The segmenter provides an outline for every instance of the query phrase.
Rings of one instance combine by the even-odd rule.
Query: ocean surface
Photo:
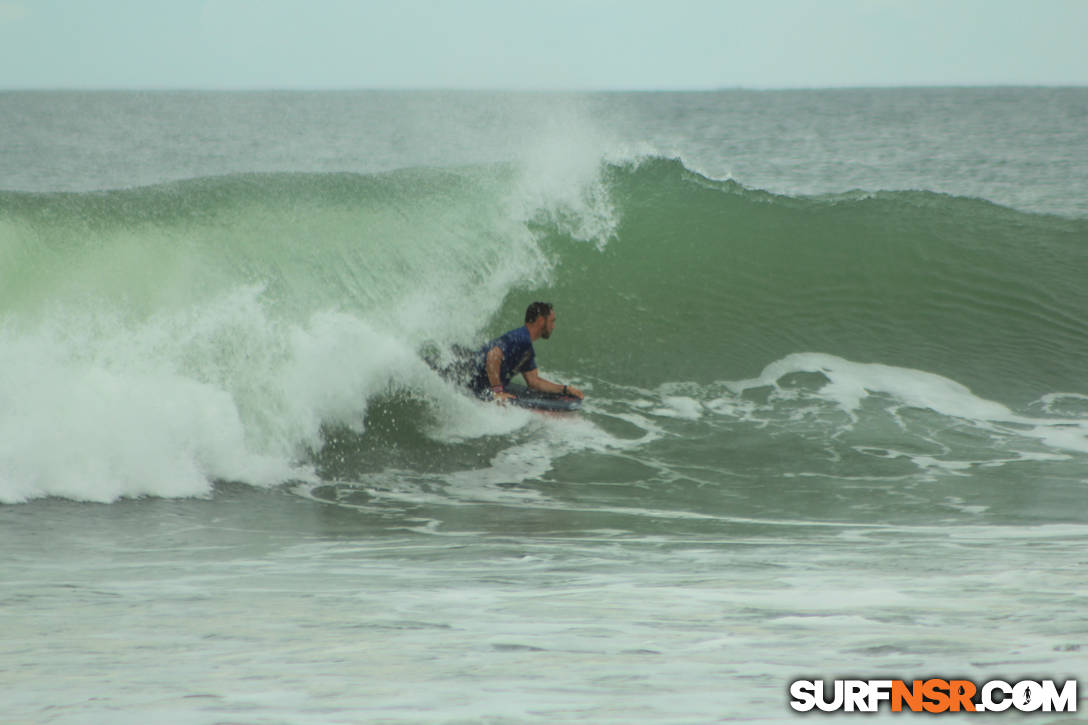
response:
[[[787,694],[791,680],[860,678],[1075,679],[1088,670],[1088,88],[573,94],[373,92],[0,92],[0,697],[3,723],[776,723],[796,720]],[[528,302],[555,303],[557,331],[535,345],[542,376],[586,391],[583,413],[558,417],[473,400],[431,372],[420,351],[478,343],[519,325]],[[1078,713],[973,715],[969,722],[1086,723],[1085,681]],[[887,713],[834,717],[899,722],[923,716]]]

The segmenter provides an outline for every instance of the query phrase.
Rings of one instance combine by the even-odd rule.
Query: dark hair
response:
[[[531,323],[542,316],[547,318],[551,313],[554,306],[550,303],[537,301],[530,304],[527,309],[525,315],[525,324]]]

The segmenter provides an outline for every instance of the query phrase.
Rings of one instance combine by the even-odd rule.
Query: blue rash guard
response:
[[[515,375],[531,371],[536,369],[535,354],[530,333],[526,325],[506,333],[492,341],[475,353],[473,360],[474,370],[470,383],[471,388],[478,396],[490,391],[491,386],[486,369],[486,356],[493,347],[499,347],[503,354],[500,370],[501,384],[505,387]]]

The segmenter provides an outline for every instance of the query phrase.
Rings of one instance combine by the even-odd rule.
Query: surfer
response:
[[[515,398],[505,388],[516,374],[521,374],[530,389],[542,392],[575,397],[584,400],[584,395],[578,388],[549,381],[539,376],[536,363],[533,342],[540,338],[549,339],[556,325],[556,314],[552,304],[544,302],[532,302],[525,312],[525,325],[509,331],[488,343],[473,355],[468,385],[478,397],[486,397],[489,392],[494,399],[500,401]]]

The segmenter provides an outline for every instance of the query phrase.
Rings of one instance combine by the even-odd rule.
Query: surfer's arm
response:
[[[515,397],[504,392],[501,377],[501,366],[504,356],[502,349],[498,346],[494,346],[488,352],[485,359],[485,370],[494,398],[498,400]]]
[[[537,368],[532,370],[524,371],[523,376],[529,388],[545,392],[573,396],[584,400],[584,394],[578,389],[572,386],[564,385],[553,382],[540,377]]]

